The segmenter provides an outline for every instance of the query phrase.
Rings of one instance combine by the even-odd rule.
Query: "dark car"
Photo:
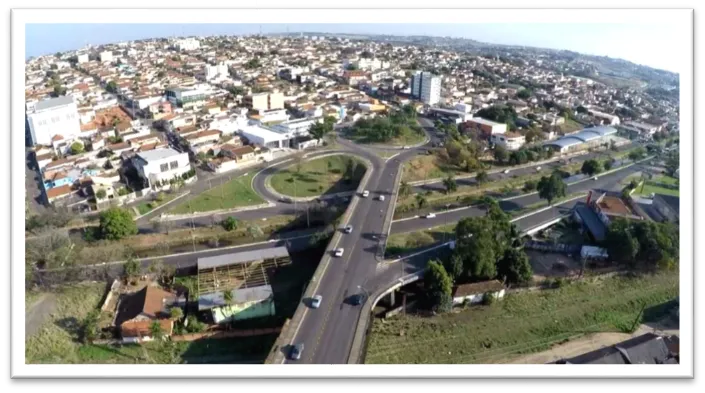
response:
[[[291,349],[290,356],[291,360],[298,360],[301,358],[303,350],[304,350],[304,344],[302,343],[298,343],[300,344],[293,345]]]
[[[365,298],[364,294],[358,294],[351,296],[350,301],[351,304],[357,306],[361,305],[364,301],[364,297]]]

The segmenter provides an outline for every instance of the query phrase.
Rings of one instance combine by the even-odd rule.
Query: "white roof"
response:
[[[467,120],[469,121],[481,124],[492,126],[502,125],[504,123],[499,123],[492,121],[479,117],[472,117],[474,118]]]
[[[262,127],[256,126],[245,126],[241,131],[242,134],[246,136],[250,135],[255,136],[263,140],[265,144],[271,142],[285,140],[287,139],[286,136],[271,130]]]
[[[148,162],[160,160],[166,158],[177,156],[183,154],[187,153],[181,153],[171,148],[164,148],[162,149],[157,149],[138,153],[137,155],[144,160]]]

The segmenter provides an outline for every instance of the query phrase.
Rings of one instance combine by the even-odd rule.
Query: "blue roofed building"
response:
[[[567,153],[587,149],[591,147],[596,147],[604,143],[609,141],[609,137],[617,134],[617,129],[609,126],[598,126],[584,129],[575,133],[569,134],[550,142],[546,143],[543,145],[551,148],[560,153]]]

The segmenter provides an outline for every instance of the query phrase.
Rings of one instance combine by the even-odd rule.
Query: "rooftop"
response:
[[[69,105],[74,103],[73,96],[61,96],[59,97],[40,101],[35,104],[34,108],[34,112],[46,110],[62,106]]]
[[[197,262],[198,270],[214,268],[224,266],[244,263],[254,261],[284,257],[290,257],[286,247],[277,247],[261,250],[256,250],[237,253],[214,256],[213,257],[199,258]]]
[[[232,304],[238,304],[264,301],[273,296],[273,291],[271,285],[264,285],[248,288],[234,289],[230,291],[232,295]],[[226,306],[223,291],[222,291],[203,294],[198,297],[199,310],[209,309],[215,307]]]
[[[505,288],[501,282],[497,280],[491,280],[482,282],[467,284],[462,284],[457,286],[454,295],[456,297],[462,297],[475,294],[480,294],[490,292],[494,292],[499,291]]]
[[[167,148],[163,149],[159,149],[143,152],[138,153],[139,157],[148,162],[150,161],[154,161],[166,158],[177,156],[185,153],[180,153],[175,150],[171,148]]]

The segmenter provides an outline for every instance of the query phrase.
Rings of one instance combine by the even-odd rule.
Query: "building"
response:
[[[61,97],[35,102],[27,103],[27,122],[31,139],[33,145],[52,145],[52,141],[57,137],[61,139],[70,140],[80,135],[81,129],[77,106],[72,97],[68,96]]]
[[[173,321],[170,316],[170,309],[176,307],[181,307],[185,305],[185,299],[177,297],[174,293],[169,292],[155,286],[148,285],[138,291],[130,294],[123,295],[118,299],[117,314],[115,320],[115,326],[119,329],[124,342],[133,342],[148,341],[152,340],[151,326],[155,321],[159,323],[166,336],[172,335]]]
[[[205,79],[208,81],[219,79],[222,79],[228,77],[229,73],[227,65],[222,62],[216,65],[206,65],[205,70]]]
[[[258,110],[256,114],[250,115],[249,118],[260,123],[261,124],[265,124],[279,122],[283,122],[289,120],[289,115],[285,109],[273,109],[271,110]]]
[[[589,110],[589,114],[593,116],[595,118],[601,121],[602,124],[609,125],[619,125],[620,123],[620,119],[618,116],[591,110]]]
[[[430,117],[441,119],[441,121],[447,120],[451,120],[457,124],[463,123],[472,119],[473,115],[470,113],[454,109],[449,109],[437,107],[432,107],[427,109],[427,115]]]
[[[413,97],[418,99],[425,104],[430,105],[436,105],[440,100],[441,78],[429,72],[417,72],[412,76],[411,93]]]
[[[489,139],[492,135],[497,134],[503,134],[507,132],[507,125],[504,123],[499,123],[484,119],[479,117],[477,118],[472,118],[467,120],[463,123],[460,126],[461,131],[466,132],[472,130],[479,132],[483,136]]]
[[[517,150],[521,148],[526,142],[524,135],[514,132],[508,132],[504,133],[496,133],[491,135],[491,140],[496,146],[501,146],[507,150]]]
[[[207,95],[199,89],[186,88],[174,87],[166,88],[165,94],[168,100],[177,106],[187,108],[205,105]]]
[[[312,118],[307,118],[297,119],[286,121],[271,127],[272,130],[279,132],[285,135],[289,138],[298,137],[305,137],[309,135],[309,131],[312,125],[323,121],[323,117],[316,117]]]
[[[87,53],[82,53],[84,54],[79,54],[77,57],[77,62],[78,64],[85,63],[89,61],[89,54]]]
[[[343,75],[343,78],[346,83],[351,86],[356,86],[362,82],[366,81],[367,77],[365,71],[359,70],[346,70]]]
[[[652,205],[658,212],[665,221],[673,222],[675,223],[679,222],[679,211],[680,201],[679,197],[675,196],[668,195],[662,194],[654,194]]]
[[[642,220],[643,218],[637,215],[618,197],[603,192],[596,197],[595,191],[590,191],[585,202],[578,202],[573,211],[573,217],[590,235],[595,241],[600,242],[604,241],[606,237],[607,231],[612,219],[617,217],[621,218],[637,220]]]
[[[284,98],[282,93],[258,93],[245,96],[243,100],[243,105],[250,109],[261,110],[265,110],[284,109]]]
[[[489,281],[467,284],[458,285],[455,289],[453,296],[453,305],[460,305],[466,302],[473,304],[481,303],[484,299],[485,296],[491,296],[498,300],[503,297],[505,293],[505,286],[498,279]]]
[[[655,364],[679,364],[679,336],[660,336],[653,333],[647,333],[619,343],[593,351],[572,358],[557,360],[555,364]]]
[[[113,58],[113,54],[112,51],[104,51],[99,54],[100,60],[102,62],[112,62]]]
[[[149,187],[157,187],[157,182],[167,182],[176,177],[180,177],[191,170],[188,153],[180,153],[170,148],[158,149],[137,153],[133,159],[134,165],[138,173],[147,183]]]
[[[271,316],[276,315],[273,293],[270,283],[270,275],[279,267],[290,264],[291,260],[286,247],[278,247],[269,249],[221,255],[212,257],[199,258],[197,262],[198,300],[198,307],[200,311],[210,310],[214,322],[220,323]],[[225,290],[231,293],[231,300],[226,303],[224,294]]]
[[[615,128],[608,126],[598,126],[584,129],[573,134],[569,134],[557,139],[546,143],[543,145],[553,149],[557,152],[563,153],[567,153],[575,151],[584,150],[593,147],[597,147],[608,141],[610,136],[614,135],[618,132]]]
[[[174,46],[177,50],[184,51],[191,51],[200,48],[200,42],[194,38],[188,38],[180,40],[179,40],[175,42]]]
[[[215,143],[219,141],[222,134],[220,130],[205,130],[190,134],[184,138],[189,145],[191,151],[195,154],[206,151],[213,147]]]
[[[290,145],[290,139],[287,135],[277,132],[265,127],[254,125],[249,125],[240,130],[241,135],[248,139],[249,142],[260,146],[275,149],[288,148]]]
[[[662,127],[660,126],[644,123],[629,121],[621,125],[620,129],[628,132],[634,136],[650,136],[657,132],[661,130]]]

